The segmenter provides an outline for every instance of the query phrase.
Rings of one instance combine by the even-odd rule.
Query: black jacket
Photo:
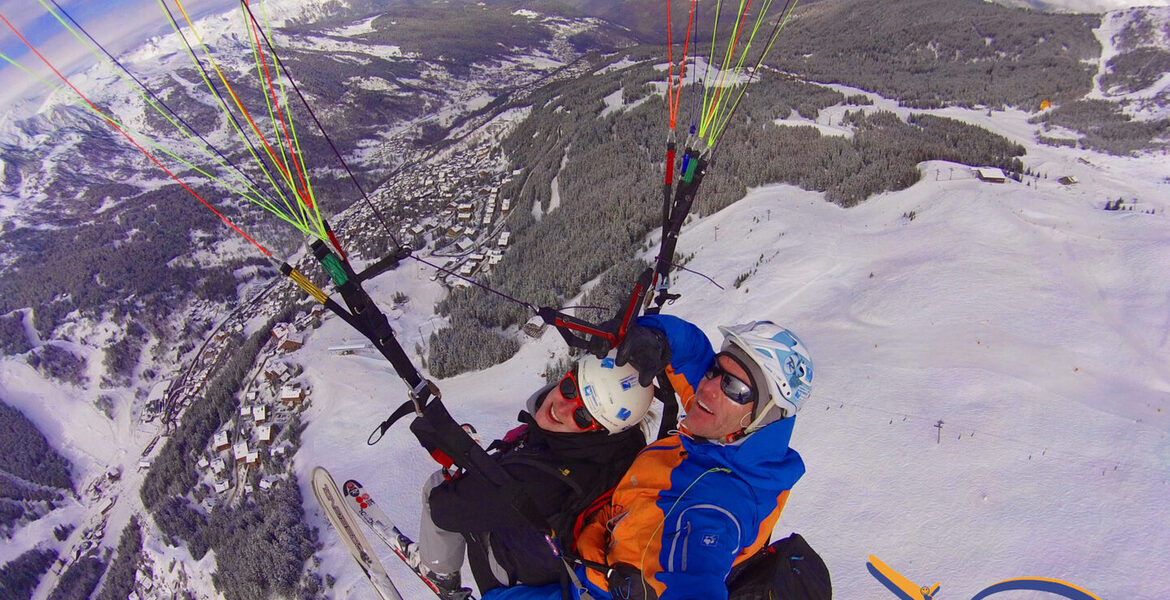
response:
[[[576,516],[596,498],[616,485],[646,441],[638,427],[612,436],[604,432],[554,433],[539,428],[527,412],[520,412],[519,420],[527,425],[527,433],[519,442],[497,452],[493,457],[503,469],[518,481],[533,507],[554,530],[563,548],[570,548]],[[494,485],[472,471],[437,486],[429,496],[432,521],[442,529],[463,534],[468,541],[469,562],[481,593],[497,587],[521,584],[538,585],[559,582],[565,570],[562,562],[553,556],[541,531],[497,494]],[[506,571],[506,575],[493,573],[488,560],[489,547],[492,558]],[[543,399],[548,387],[533,397]]]

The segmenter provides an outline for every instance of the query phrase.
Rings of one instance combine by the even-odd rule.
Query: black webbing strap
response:
[[[660,440],[670,435],[672,430],[676,429],[678,425],[679,404],[673,387],[666,375],[662,373],[656,377],[655,397],[664,405],[662,417],[656,439]]]
[[[500,498],[538,531],[552,539],[552,527],[536,508],[531,498],[524,492],[518,481],[505,471],[451,416],[440,400],[436,399],[428,403],[422,410],[422,414],[411,423],[410,429],[427,449],[436,448],[444,453],[458,466],[483,477],[496,488]]]
[[[546,323],[555,327],[570,347],[592,351],[597,347],[597,343],[591,343],[589,339],[573,334],[574,331],[586,334],[594,338],[604,339],[608,344],[607,350],[617,346],[625,335],[629,326],[637,316],[650,286],[654,270],[647,268],[638,277],[625,306],[618,308],[613,318],[602,324],[593,324],[564,313],[556,309],[543,307],[538,310],[538,314]]]
[[[653,282],[657,287],[657,294],[654,298],[654,306],[648,306],[645,312],[649,314],[658,314],[664,305],[678,298],[679,294],[670,294],[668,290],[670,281],[669,276],[680,231],[690,211],[708,165],[707,159],[702,156],[695,156],[690,148],[686,148],[684,161],[688,166],[687,171],[675,186],[673,203],[666,202],[664,197],[663,228],[659,253],[656,259]]]

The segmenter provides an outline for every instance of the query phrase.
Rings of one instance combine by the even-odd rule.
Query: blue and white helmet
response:
[[[748,369],[759,398],[753,412],[753,420],[744,431],[750,433],[778,420],[794,415],[810,395],[813,375],[813,364],[806,347],[797,336],[790,331],[769,321],[755,321],[748,323],[718,328],[725,335],[722,350],[738,357]]]
[[[628,363],[619,367],[615,363],[616,349],[612,349],[606,357],[600,359],[588,353],[577,361],[577,379],[581,392],[583,405],[595,421],[613,435],[639,425],[648,412],[654,397],[654,388],[641,386],[638,380],[639,374],[635,367]]]

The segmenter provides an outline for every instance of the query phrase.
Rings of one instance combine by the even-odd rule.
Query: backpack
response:
[[[734,567],[728,576],[729,600],[832,600],[832,591],[829,570],[821,558],[799,534],[794,533],[787,538],[774,542]]]

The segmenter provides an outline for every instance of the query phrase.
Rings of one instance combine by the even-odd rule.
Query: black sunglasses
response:
[[[584,405],[583,401],[580,397],[578,384],[575,377],[575,369],[566,374],[558,384],[560,393],[566,400],[575,401],[577,405],[572,414],[574,422],[578,428],[587,431],[600,430],[604,428],[594,420],[588,412]]]
[[[713,379],[721,376],[720,387],[724,395],[737,404],[745,405],[755,401],[756,397],[756,392],[749,384],[730,374],[718,363],[719,356],[725,356],[734,361],[735,359],[728,355],[721,354],[716,356],[716,360],[704,375],[708,379]]]

